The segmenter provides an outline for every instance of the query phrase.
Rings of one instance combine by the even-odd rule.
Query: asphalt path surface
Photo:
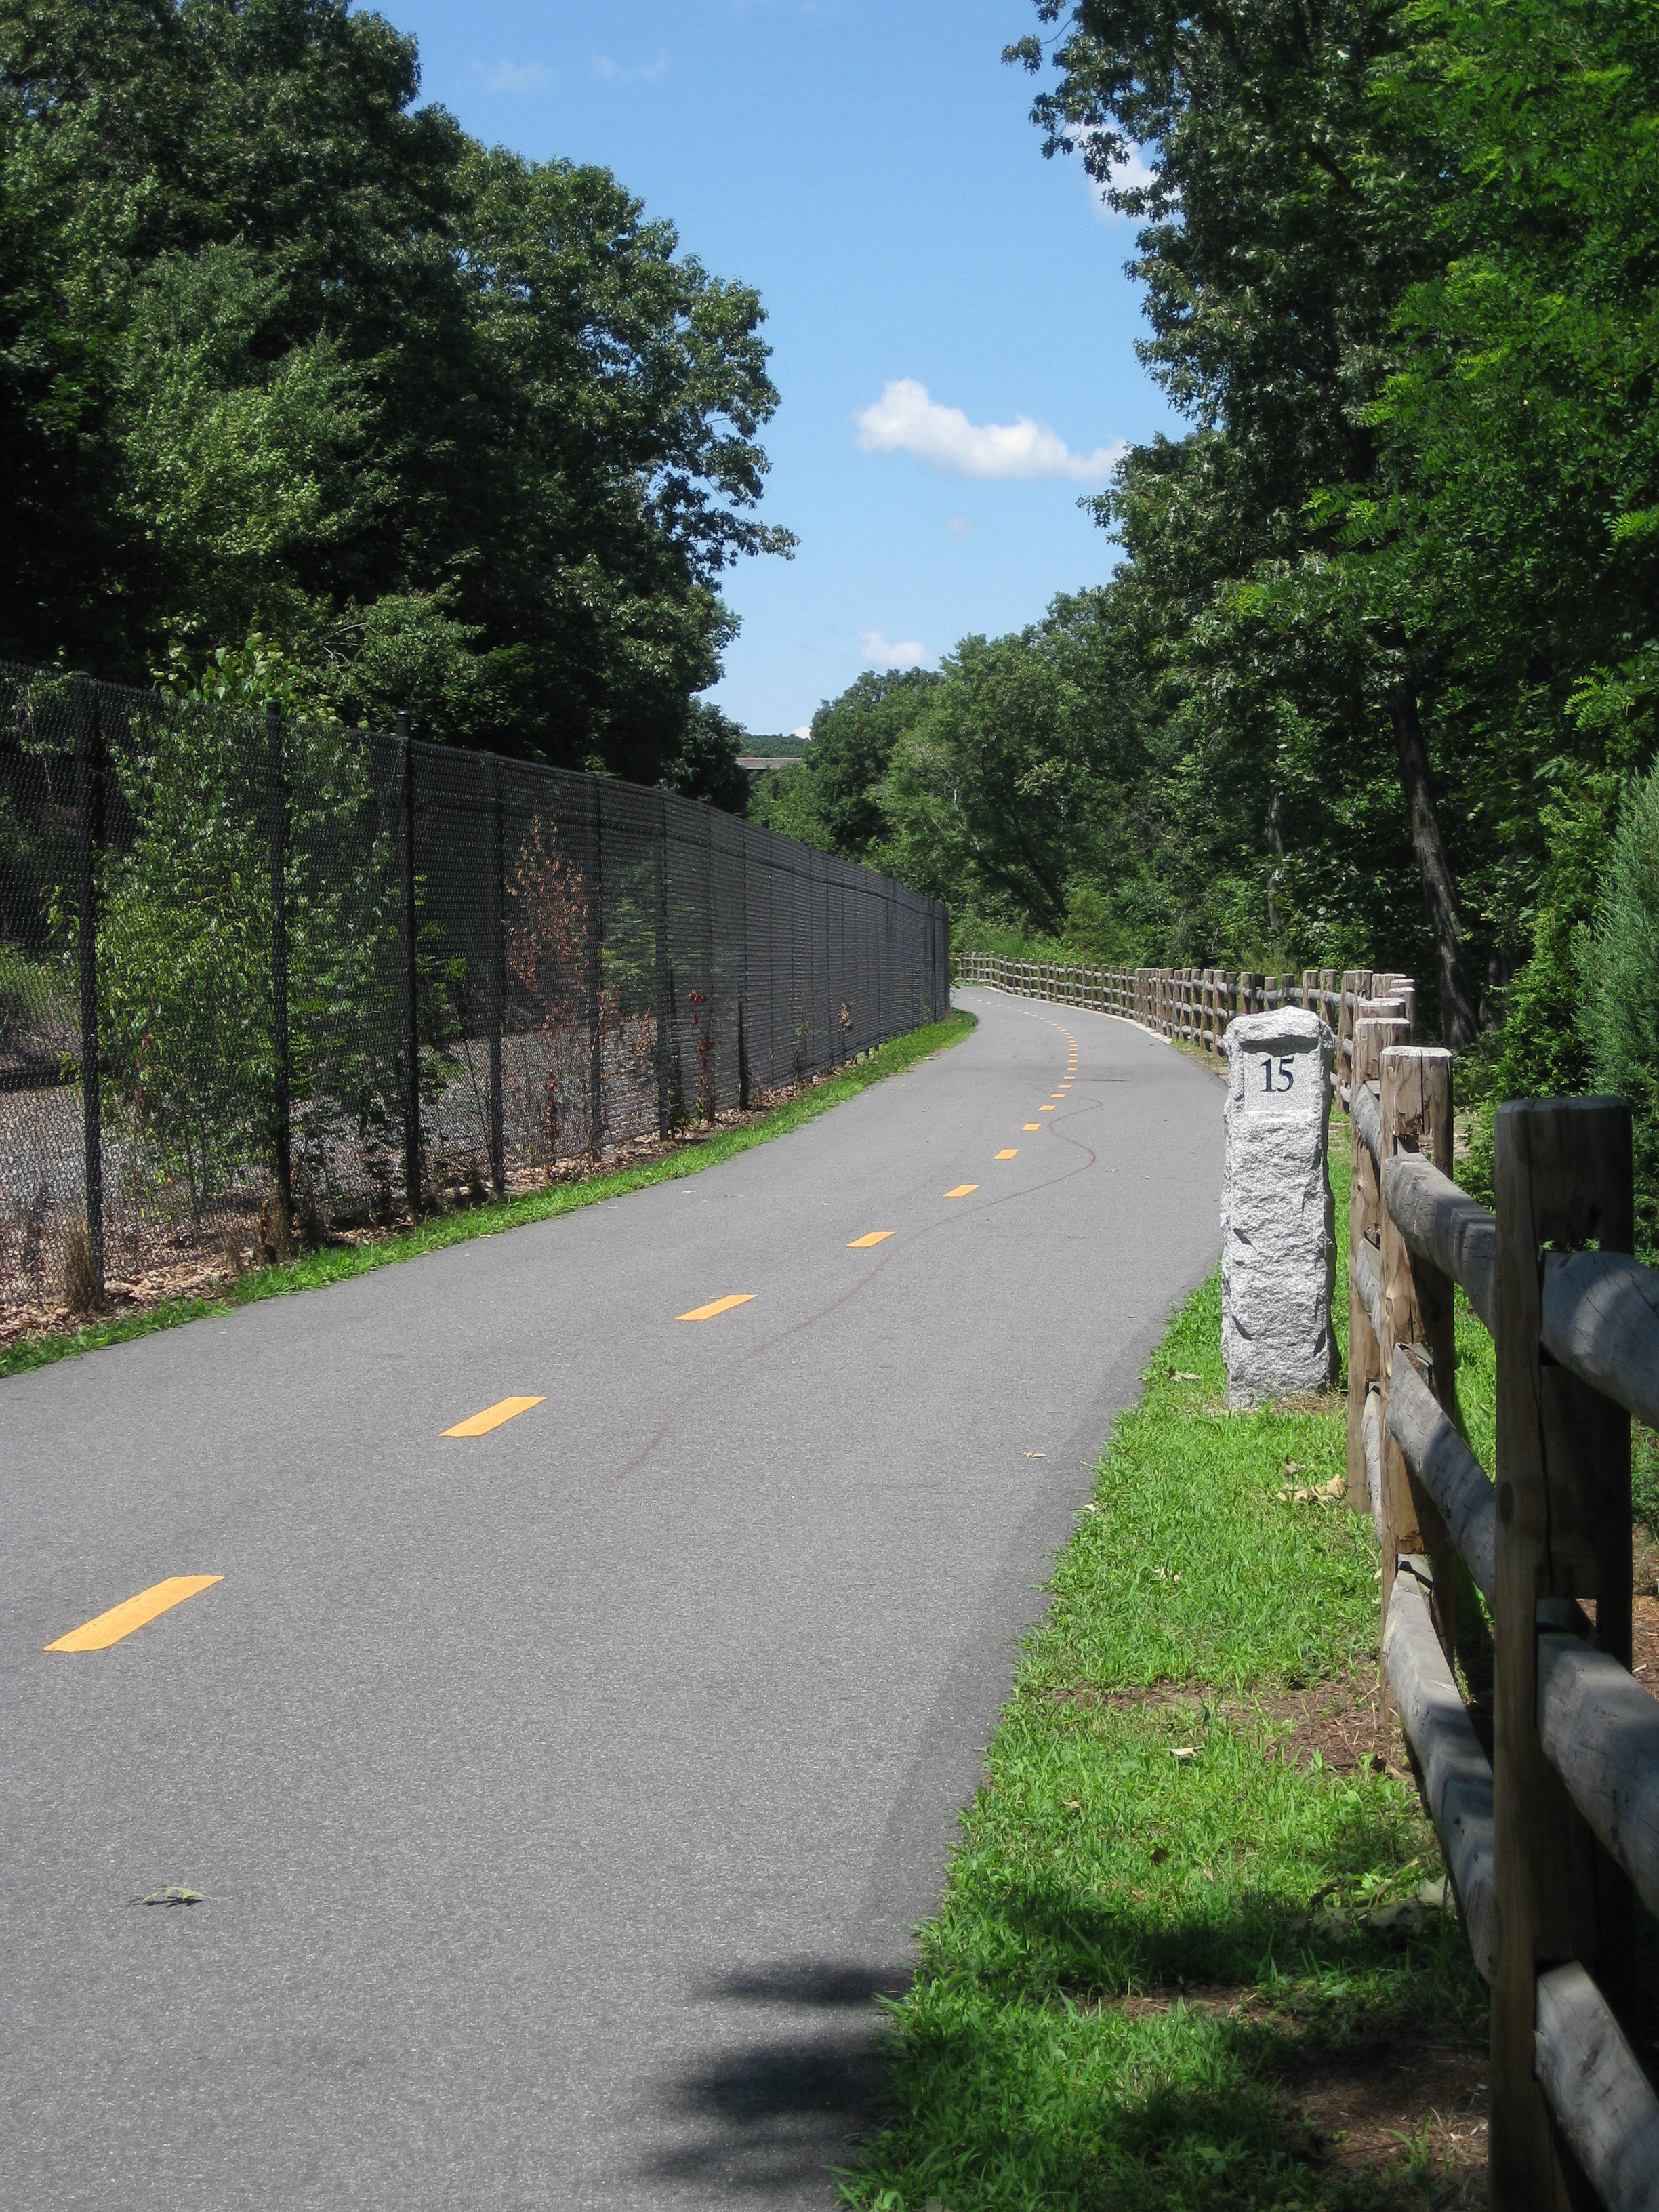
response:
[[[1174,1304],[1216,1261],[1223,1091],[1206,1072],[1121,1020],[971,990],[975,1036],[793,1133],[687,1180],[0,1382],[0,1834],[7,1897],[0,1946],[0,2200],[12,2212],[268,2208],[824,2206],[880,2081],[875,1992],[900,1990],[1017,1657],[1105,1437]],[[43,1647],[168,1577],[222,1577],[103,1651]],[[481,1437],[441,1432],[513,1395],[543,1401]],[[171,1883],[204,1902],[134,1904]],[[706,1322],[677,1316],[741,1296]]]

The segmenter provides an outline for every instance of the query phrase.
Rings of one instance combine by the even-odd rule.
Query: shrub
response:
[[[1650,1261],[1659,1257],[1659,769],[1658,766],[1632,784],[1625,797],[1607,857],[1603,887],[1593,928],[1583,947],[1583,974],[1594,1077],[1598,1089],[1626,1097],[1632,1109],[1638,1250]]]

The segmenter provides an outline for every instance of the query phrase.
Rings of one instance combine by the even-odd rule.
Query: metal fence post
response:
[[[745,1038],[745,1007],[749,984],[748,877],[749,862],[747,827],[744,826],[739,832],[739,878],[741,899],[740,966],[738,1010],[737,1048],[739,1109],[747,1111],[750,1103],[750,1082]]]
[[[489,1058],[489,1144],[492,1187],[498,1200],[505,1194],[503,1071],[503,1038],[506,991],[504,924],[504,832],[498,761],[493,754],[486,754],[483,762],[488,827],[489,872],[488,1009]]]
[[[590,775],[591,805],[586,896],[586,964],[590,1050],[589,1079],[589,1156],[596,1159],[602,1154],[604,1140],[603,987],[602,787],[599,778]]]
[[[75,744],[79,978],[86,1227],[93,1301],[101,1304],[105,1288],[100,1083],[97,954],[97,863],[104,840],[102,734],[88,679],[77,674],[72,680],[72,714]]]
[[[271,924],[271,1021],[273,1058],[273,1139],[276,1196],[281,1216],[280,1249],[286,1249],[293,1206],[287,915],[286,905],[287,822],[282,714],[276,701],[266,700],[264,714],[270,869]]]
[[[703,819],[705,874],[703,909],[705,941],[702,974],[706,994],[699,1050],[700,1071],[699,1107],[712,1124],[716,1109],[715,1018],[715,955],[714,878],[713,845],[713,811],[705,802],[699,802]]]
[[[404,1176],[406,1200],[411,1218],[418,1220],[422,1208],[422,1126],[420,1090],[417,912],[415,844],[416,811],[414,785],[415,760],[408,712],[400,710],[396,717],[397,770],[401,781],[401,827],[400,850],[403,936],[403,1054],[404,1060]]]
[[[654,927],[654,975],[653,989],[657,1025],[656,1045],[659,1136],[665,1141],[672,1134],[671,1096],[671,1055],[667,883],[666,879],[667,840],[666,794],[659,786],[656,794],[656,826],[653,847]]]

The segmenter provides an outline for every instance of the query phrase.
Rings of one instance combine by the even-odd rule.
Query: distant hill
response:
[[[803,760],[811,754],[811,740],[789,736],[764,736],[744,732],[738,757],[739,764],[753,771],[761,768]]]
[[[744,732],[741,749],[744,757],[775,758],[789,757],[801,759],[811,751],[812,740],[789,735],[772,736]]]

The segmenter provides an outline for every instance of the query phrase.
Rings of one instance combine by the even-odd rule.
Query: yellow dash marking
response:
[[[737,1294],[725,1297],[681,1315],[677,1318],[683,1322],[702,1322],[715,1317],[744,1304],[751,1302],[757,1294]]]
[[[441,1432],[445,1437],[475,1437],[486,1434],[545,1401],[544,1396],[515,1396],[507,1398]]]
[[[169,1577],[101,1614],[45,1647],[48,1652],[82,1652],[106,1650],[162,1613],[222,1579],[219,1575]]]
[[[1011,1159],[1017,1157],[1017,1148],[1001,1150],[994,1156],[997,1160],[1000,1161]]]
[[[1039,1113],[1053,1113],[1055,1109],[1053,1105],[1043,1105],[1039,1108]]]
[[[1022,1125],[1024,1131],[1036,1131],[1040,1128],[1041,1123],[1032,1122]]]
[[[894,1232],[884,1231],[869,1233],[850,1243],[848,1249],[867,1249],[872,1247],[891,1236]]]
[[[959,1198],[970,1194],[980,1187],[975,1183],[963,1183],[944,1194],[948,1198]]]

